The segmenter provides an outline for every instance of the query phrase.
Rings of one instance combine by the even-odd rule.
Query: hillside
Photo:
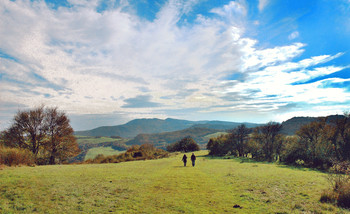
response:
[[[180,120],[168,118],[164,120],[158,119],[139,119],[133,120],[123,125],[113,126],[105,126],[96,128],[91,130],[83,131],[79,131],[75,132],[75,135],[88,136],[107,136],[105,137],[114,136],[119,136],[123,138],[133,138],[140,134],[151,134],[177,131],[189,128],[193,126],[196,126],[204,128],[223,130],[235,128],[242,123],[229,122],[217,121],[196,121]],[[246,123],[247,127],[253,127],[258,126],[258,124]]]
[[[303,126],[309,123],[317,120],[323,117],[294,117],[282,123],[282,129],[281,133],[288,135],[294,135],[296,132],[298,130]],[[343,115],[331,115],[326,117],[328,122],[334,121],[336,119],[344,117]]]
[[[99,137],[95,137],[77,136],[77,142],[81,152],[78,156],[75,157],[70,159],[70,162],[79,162],[85,160],[86,158],[87,153],[92,149],[100,149],[100,151],[104,148],[111,148],[109,149],[116,151],[114,152],[126,150],[129,147],[124,143],[128,140],[127,139],[117,138]],[[99,153],[102,154],[104,153]]]
[[[299,130],[302,126],[314,121],[318,119],[315,117],[294,117],[288,120],[283,122],[282,125],[282,129],[281,133],[288,135],[293,135],[295,134],[297,130]]]
[[[167,145],[168,145],[177,141],[178,141],[187,136],[191,136],[198,144],[200,144],[201,148],[205,148],[205,144],[210,140],[206,136],[219,132],[220,130],[206,128],[196,127],[192,127],[183,130],[171,132],[166,132],[154,134],[140,134],[131,140],[126,142],[127,145],[140,145],[146,143],[150,143],[155,145],[156,147],[165,149]]]
[[[243,124],[248,128],[253,128],[264,124],[250,123],[245,123],[247,122],[242,123],[234,122],[216,121],[206,121],[200,124],[196,124],[191,127],[207,128],[209,129],[224,130],[228,130],[233,129],[242,124]]]
[[[182,154],[163,159],[147,161],[139,161],[110,164],[51,165],[47,166],[7,168],[0,170],[0,213],[326,213],[347,213],[348,211],[336,207],[330,204],[319,202],[320,196],[323,190],[329,187],[325,174],[317,171],[274,164],[247,162],[242,159],[229,159],[211,158],[206,155],[207,151],[196,152],[197,158],[195,167],[183,167],[181,160]]]
[[[96,128],[91,130],[83,131],[79,131],[75,132],[75,135],[88,136],[119,136],[123,138],[132,138],[142,133],[148,134],[155,133],[168,132],[175,131],[187,128],[195,124],[194,122],[185,120],[167,119],[163,120],[159,119],[137,119],[129,122],[123,125],[111,126],[105,126]]]

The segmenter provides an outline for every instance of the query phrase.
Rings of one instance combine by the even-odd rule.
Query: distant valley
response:
[[[228,130],[233,129],[242,124],[245,124],[248,128],[252,128],[260,126],[265,124],[232,122],[220,121],[197,121],[181,120],[168,118],[164,120],[160,119],[139,119],[133,120],[123,125],[111,126],[103,126],[90,130],[74,132],[78,140],[79,147],[81,148],[82,152],[76,159],[82,160],[90,149],[95,148],[110,147],[118,151],[123,150],[133,145],[140,145],[146,143],[154,144],[156,147],[164,149],[170,144],[180,140],[184,137],[191,136],[203,150],[210,138],[227,133]],[[294,135],[297,130],[302,126],[318,119],[317,117],[294,117],[288,120],[287,120],[282,123],[282,129],[281,133],[288,135]],[[332,120],[338,117],[342,117],[342,115],[327,116],[328,120]]]
[[[111,126],[104,126],[93,129],[92,130],[80,131],[75,132],[75,135],[84,136],[103,136],[107,137],[114,136],[118,136],[124,138],[133,138],[140,134],[157,134],[165,132],[171,132],[186,129],[191,127],[212,129],[217,130],[227,130],[232,129],[244,123],[248,128],[257,127],[263,124],[249,123],[230,122],[220,121],[195,121],[181,120],[168,118],[164,120],[160,119],[139,119],[133,120],[123,125]]]

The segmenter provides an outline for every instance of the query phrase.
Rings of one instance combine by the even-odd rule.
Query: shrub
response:
[[[337,200],[338,196],[339,195],[335,192],[331,190],[325,190],[322,194],[320,200],[323,203],[330,203],[335,204]]]
[[[22,149],[16,148],[14,148],[0,147],[0,165],[14,166],[21,165],[27,165],[29,166],[34,165],[35,160],[33,155],[30,151]]]
[[[199,151],[200,149],[199,145],[189,136],[187,137],[186,137],[177,142],[174,143],[168,146],[167,147],[167,151],[172,152],[180,151],[181,152],[188,152]]]
[[[336,203],[338,206],[346,208],[350,208],[350,175],[349,177],[350,169],[350,163],[348,162],[339,162],[334,164],[330,171],[332,172],[328,174],[328,179],[331,185],[331,189],[323,192],[320,199],[321,202]]]
[[[227,138],[227,136],[223,135],[222,135],[215,138],[211,138],[207,144],[207,148],[209,151],[209,155],[212,155],[223,156],[230,152],[229,144]]]
[[[338,202],[337,200],[337,205],[345,208],[350,208],[350,184],[348,181],[346,184],[342,185],[343,186],[339,189]]]
[[[290,136],[285,138],[284,147],[281,153],[280,158],[281,161],[287,164],[294,165],[303,165],[308,158],[307,156],[305,147],[301,142],[297,136]]]

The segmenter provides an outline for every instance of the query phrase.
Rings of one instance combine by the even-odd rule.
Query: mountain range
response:
[[[160,119],[136,119],[129,122],[123,125],[111,126],[104,126],[93,129],[92,130],[80,131],[75,132],[75,135],[84,136],[119,136],[123,138],[133,138],[140,134],[156,134],[166,132],[172,132],[187,129],[191,127],[211,129],[218,131],[227,130],[232,129],[244,123],[249,128],[257,127],[263,124],[247,123],[228,122],[222,121],[197,121],[181,120],[169,118],[164,120]]]
[[[229,122],[221,121],[196,121],[180,120],[168,118],[164,120],[160,119],[139,119],[133,120],[123,125],[99,127],[91,130],[75,132],[75,135],[82,136],[89,136],[93,137],[102,136],[108,137],[110,136],[126,138],[126,145],[140,145],[146,143],[151,143],[160,148],[165,148],[169,144],[178,141],[184,137],[191,136],[203,149],[210,138],[222,134],[231,129],[233,129],[242,124],[245,124],[247,128],[252,128],[260,126],[265,124]],[[281,134],[294,135],[302,126],[318,119],[318,117],[294,117],[281,123],[282,127]],[[333,115],[325,117],[329,121],[342,117],[342,115]]]

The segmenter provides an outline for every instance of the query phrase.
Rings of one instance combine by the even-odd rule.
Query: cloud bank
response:
[[[328,88],[332,84],[341,84],[349,80],[338,78],[330,78],[312,82],[307,81],[346,69],[346,66],[326,66],[325,63],[342,56],[341,54],[314,56],[300,60],[296,60],[307,49],[307,44],[292,42],[284,46],[266,47],[259,47],[259,40],[245,36],[248,9],[245,1],[232,1],[222,7],[210,9],[210,15],[196,14],[194,21],[187,21],[182,18],[190,12],[197,1],[181,1],[171,0],[163,5],[152,20],[146,19],[135,12],[127,1],[105,5],[104,10],[100,11],[101,1],[68,0],[69,6],[56,6],[40,1],[16,0],[0,2],[0,54],[1,108],[4,114],[11,111],[9,106],[30,107],[43,103],[56,106],[72,115],[97,114],[128,114],[132,117],[165,117],[175,115],[187,108],[189,115],[211,115],[217,112],[228,117],[227,120],[238,118],[254,121],[246,117],[253,112],[263,115],[276,115],[270,119],[282,117],[293,108],[296,113],[300,104],[327,106],[329,102],[338,103],[349,100],[349,93],[345,88],[337,87]],[[261,0],[258,6],[260,10],[264,9],[269,1]],[[288,37],[292,41],[300,35],[295,32]]]

